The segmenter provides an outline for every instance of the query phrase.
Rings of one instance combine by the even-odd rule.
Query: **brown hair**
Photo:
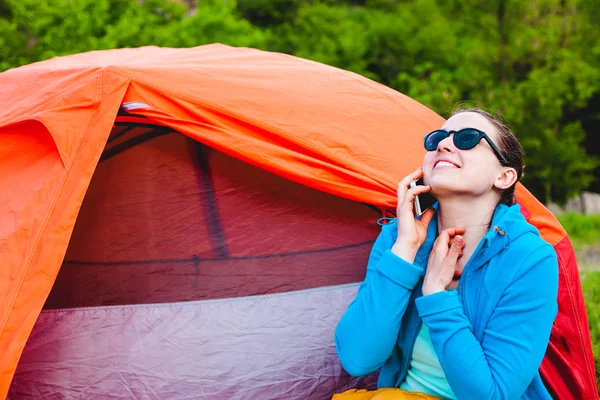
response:
[[[500,202],[509,205],[515,204],[515,195],[514,195],[516,183],[520,180],[524,170],[524,152],[522,147],[516,136],[498,113],[493,112],[489,112],[479,108],[465,108],[460,106],[452,111],[452,116],[462,113],[469,112],[476,113],[484,117],[494,125],[498,133],[499,141],[497,145],[505,158],[507,162],[500,162],[504,166],[514,168],[517,173],[517,181],[510,187],[504,190],[501,196]]]

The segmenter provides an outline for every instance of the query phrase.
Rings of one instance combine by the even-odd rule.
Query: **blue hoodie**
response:
[[[422,322],[429,327],[431,340],[449,384],[458,399],[551,399],[538,372],[547,347],[553,322],[557,312],[558,272],[557,256],[553,248],[539,236],[538,230],[527,222],[520,212],[520,206],[499,204],[495,210],[490,230],[483,238],[465,266],[457,289],[423,296],[421,290],[428,258],[437,234],[437,217],[433,218],[428,228],[427,238],[417,253],[414,264],[409,263],[390,252],[397,237],[397,225],[395,219],[384,226],[370,254],[365,279],[359,287],[357,295],[338,324],[335,334],[336,349],[343,368],[353,376],[362,376],[381,369],[377,387],[399,387],[406,377],[415,340]]]

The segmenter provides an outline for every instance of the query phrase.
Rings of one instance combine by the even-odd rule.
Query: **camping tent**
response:
[[[52,59],[0,73],[0,260],[0,398],[114,397],[119,398],[323,398],[350,387],[374,385],[374,375],[354,380],[342,371],[333,348],[333,329],[364,275],[369,249],[379,231],[376,221],[394,210],[396,182],[421,163],[423,133],[442,124],[444,119],[408,97],[355,74],[287,55],[213,44],[190,49],[141,48],[94,52]],[[588,326],[573,249],[559,222],[521,185],[516,192],[524,214],[557,250],[560,266],[559,312],[541,371],[549,388],[561,398],[595,399],[595,377]]]

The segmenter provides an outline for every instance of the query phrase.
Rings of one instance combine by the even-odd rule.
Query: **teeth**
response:
[[[441,161],[436,164],[436,168],[439,167],[443,166],[447,166],[456,168],[456,165],[453,164],[449,162],[445,161]]]

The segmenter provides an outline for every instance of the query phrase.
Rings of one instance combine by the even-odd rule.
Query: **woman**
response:
[[[398,186],[397,218],[384,225],[369,258],[366,275],[355,298],[338,324],[335,335],[336,348],[343,367],[351,375],[362,376],[380,369],[377,391],[353,390],[334,396],[334,400],[367,399],[551,399],[538,372],[546,350],[557,308],[558,272],[556,253],[540,236],[536,228],[526,222],[514,200],[514,189],[523,172],[523,152],[517,139],[500,119],[480,109],[468,109],[455,112],[442,128],[425,136],[426,153],[421,167],[402,180]],[[439,202],[416,220],[413,213],[413,200],[418,195],[430,191]],[[410,188],[410,182],[422,177],[427,185]]]

